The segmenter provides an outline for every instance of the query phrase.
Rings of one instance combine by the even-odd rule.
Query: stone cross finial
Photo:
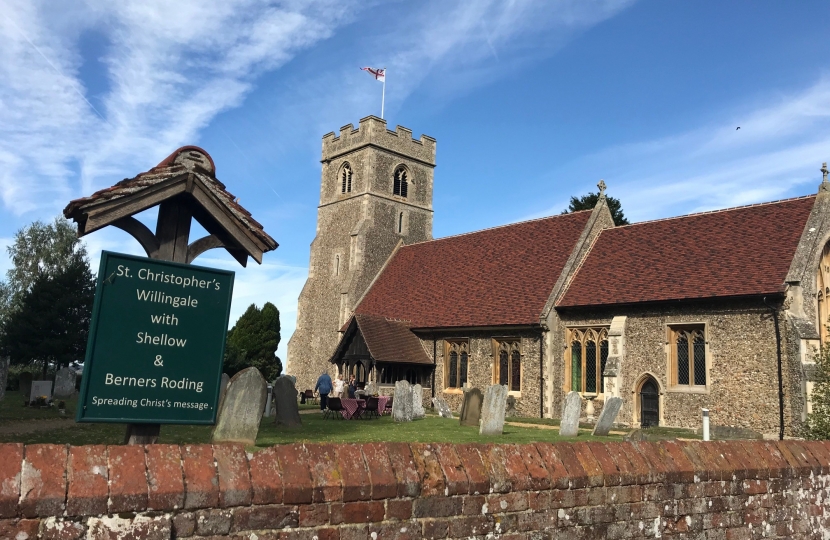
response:
[[[606,185],[603,179],[601,179],[597,185],[600,191],[599,193],[600,197],[604,197],[604,193],[607,186]]]
[[[821,169],[820,170],[823,174],[823,183],[827,183],[828,181],[828,172],[827,162],[824,162]]]

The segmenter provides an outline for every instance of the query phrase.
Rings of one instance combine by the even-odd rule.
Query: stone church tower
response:
[[[398,125],[395,132],[386,129],[386,121],[370,115],[360,120],[358,130],[350,124],[341,128],[339,137],[330,132],[323,137],[322,154],[322,181],[316,236],[311,245],[309,275],[299,298],[296,329],[289,342],[286,373],[297,376],[297,390],[313,388],[317,378],[324,371],[334,372],[329,360],[340,338],[339,330],[348,320],[358,302],[399,243],[410,244],[432,239],[432,203],[436,140],[423,134],[419,140],[413,140],[411,130]]]

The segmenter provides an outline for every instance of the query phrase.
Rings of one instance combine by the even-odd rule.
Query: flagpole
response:
[[[381,119],[385,118],[384,117],[385,94],[386,72],[386,68],[384,68],[384,76],[382,94],[382,102],[381,115]]]

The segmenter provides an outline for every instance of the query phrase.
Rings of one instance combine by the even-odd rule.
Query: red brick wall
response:
[[[202,537],[247,539],[333,539],[502,538],[688,538],[745,539],[765,537],[818,538],[829,533],[830,443],[790,441],[783,442],[541,443],[533,445],[471,445],[376,443],[361,445],[279,445],[251,455],[236,445],[66,446],[0,444],[0,539],[160,539]]]

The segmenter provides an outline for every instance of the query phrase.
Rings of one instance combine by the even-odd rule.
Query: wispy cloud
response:
[[[582,157],[550,173],[545,180],[551,182],[561,182],[579,172],[583,181],[574,194],[596,191],[595,184],[602,176],[609,185],[609,193],[622,201],[626,216],[636,221],[784,198],[794,194],[814,192],[822,177],[818,171],[822,162],[830,159],[830,80],[824,78],[801,92],[769,99],[752,110],[729,111],[722,115],[728,119],[719,123],[708,122],[673,136],[616,146]],[[564,199],[543,210],[524,217],[529,218],[558,213],[568,205]]]

